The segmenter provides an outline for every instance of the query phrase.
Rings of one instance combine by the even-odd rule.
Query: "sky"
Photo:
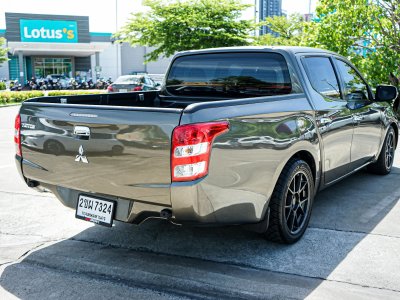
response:
[[[130,13],[142,10],[141,0],[109,0],[105,1],[93,0],[34,0],[0,0],[0,29],[5,29],[5,21],[4,12],[24,13],[45,14],[53,14],[74,15],[89,16],[89,26],[91,32],[114,32],[116,28],[121,26],[126,22],[129,17]],[[289,14],[297,12],[303,14],[308,12],[309,0],[282,0],[282,9]],[[254,18],[254,8],[250,8],[244,14],[244,18]],[[254,4],[254,0],[241,0],[245,3]],[[315,8],[316,0],[311,0],[312,6],[312,12]],[[116,2],[118,16],[116,25]]]

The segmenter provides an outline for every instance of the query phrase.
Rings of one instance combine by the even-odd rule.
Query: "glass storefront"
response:
[[[50,58],[34,57],[33,60],[34,76],[37,78],[43,78],[48,75],[53,74],[64,75],[68,77],[72,77],[72,58]]]

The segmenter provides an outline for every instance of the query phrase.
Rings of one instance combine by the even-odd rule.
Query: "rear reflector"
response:
[[[225,121],[218,121],[220,122],[215,122],[192,124],[179,126],[174,129],[172,137],[171,166],[172,180],[173,182],[186,181],[191,181],[203,177],[208,174],[209,163],[212,143],[215,138],[229,130],[229,122]]]
[[[14,140],[16,152],[17,155],[21,157],[22,156],[21,145],[21,137],[20,133],[21,125],[21,119],[19,114],[18,114],[15,119],[15,123],[14,130],[15,128],[14,135]]]
[[[133,88],[132,91],[142,91],[142,86],[137,86]]]

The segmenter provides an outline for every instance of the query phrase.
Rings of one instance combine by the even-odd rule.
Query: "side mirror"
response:
[[[375,101],[379,102],[388,101],[388,102],[393,100],[397,98],[398,94],[398,91],[396,87],[395,86],[387,85],[378,85],[376,89],[375,97]]]

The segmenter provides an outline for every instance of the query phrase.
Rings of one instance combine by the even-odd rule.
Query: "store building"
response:
[[[0,79],[14,80],[18,79],[21,83],[32,77],[40,78],[52,74],[62,74],[68,77],[75,77],[88,78],[111,77],[114,81],[118,76],[140,72],[144,72],[152,74],[164,74],[170,60],[165,58],[153,63],[144,64],[144,55],[152,50],[146,47],[131,47],[125,43],[113,43],[112,33],[89,32],[89,16],[48,15],[13,13],[5,13],[6,28],[0,31],[0,36],[4,37],[7,41],[5,46],[8,50],[9,61],[4,63],[0,67]]]

